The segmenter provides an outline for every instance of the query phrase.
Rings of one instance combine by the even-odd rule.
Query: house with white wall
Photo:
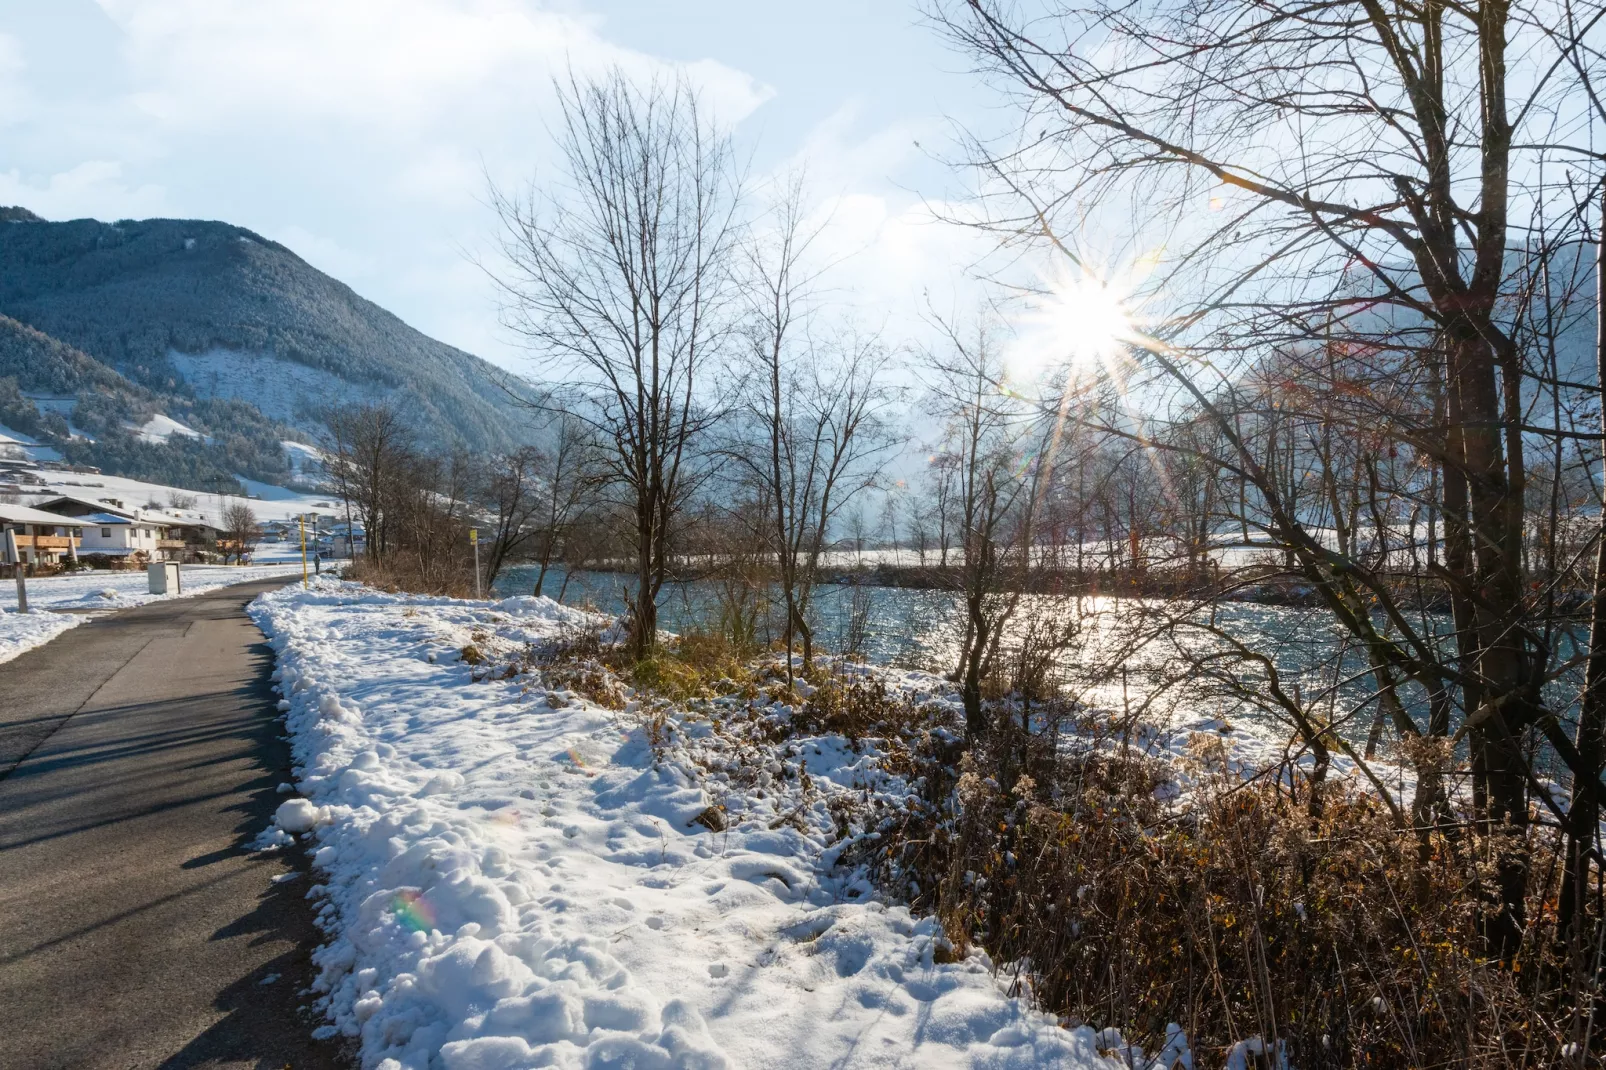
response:
[[[120,557],[143,553],[150,560],[200,560],[208,543],[215,543],[218,528],[204,521],[152,509],[128,508],[118,499],[95,500],[70,496],[59,496],[38,504],[38,509],[70,517],[82,524],[83,536],[80,553]]]
[[[85,514],[78,518],[84,525],[84,535],[80,553],[121,556],[143,551],[152,560],[162,560],[166,548],[159,545],[163,540],[163,529],[153,523],[111,512]]]
[[[54,566],[76,555],[82,524],[79,520],[24,506],[0,503],[0,558],[4,558],[5,532],[9,531],[15,540],[21,563],[27,566]]]

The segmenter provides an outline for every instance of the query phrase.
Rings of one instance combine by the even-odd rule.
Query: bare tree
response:
[[[938,321],[946,336],[945,349],[927,355],[934,381],[931,412],[945,423],[944,467],[951,470],[954,518],[961,550],[960,591],[964,612],[964,631],[955,672],[965,710],[967,737],[975,741],[988,730],[987,710],[982,701],[982,682],[994,665],[1006,626],[1020,601],[1020,580],[1030,563],[1037,481],[1045,469],[1043,462],[1025,463],[1032,413],[1020,399],[1003,389],[1005,372],[994,325],[982,318],[971,333],[954,324]]]
[[[638,86],[616,71],[592,82],[572,78],[560,88],[558,146],[566,167],[566,187],[520,198],[492,190],[492,200],[501,218],[506,270],[499,274],[509,324],[573,379],[551,403],[592,428],[608,450],[607,475],[624,490],[634,534],[636,589],[630,600],[632,649],[644,658],[657,643],[657,600],[667,572],[672,531],[699,478],[697,441],[717,415],[703,376],[727,329],[727,304],[738,199],[729,142],[685,81]]]
[[[560,415],[554,430],[555,440],[537,456],[537,473],[543,482],[542,507],[536,517],[538,528],[533,556],[539,567],[532,594],[540,597],[552,561],[561,553],[593,503],[599,481],[599,451],[590,428],[571,417]]]
[[[479,495],[491,513],[493,528],[485,563],[487,585],[493,584],[505,567],[515,560],[531,560],[538,568],[531,593],[541,597],[550,568],[596,492],[596,452],[589,428],[573,418],[560,413],[550,429],[552,439],[546,446],[524,448],[491,460],[491,472]]]
[[[768,538],[774,556],[783,606],[788,682],[792,682],[794,644],[801,638],[804,673],[812,673],[814,635],[809,613],[820,560],[830,528],[845,507],[873,483],[895,439],[886,418],[890,396],[878,377],[884,354],[879,342],[842,332],[826,343],[809,334],[819,268],[810,255],[821,229],[806,221],[803,177],[794,175],[781,187],[766,224],[744,247],[749,309],[744,332],[752,374],[743,408],[745,426],[731,455],[759,490],[755,497],[766,505]]]
[[[478,495],[490,513],[492,525],[491,538],[483,540],[485,547],[484,578],[486,587],[491,587],[507,565],[525,555],[540,533],[536,521],[541,511],[544,491],[537,473],[539,462],[538,451],[530,446],[490,459],[490,470]]]
[[[1375,666],[1381,688],[1408,681],[1436,711],[1435,734],[1448,735],[1448,696],[1462,708],[1479,826],[1494,846],[1498,906],[1484,918],[1491,945],[1504,958],[1515,953],[1525,928],[1530,789],[1535,776],[1525,739],[1537,732],[1590,793],[1600,794],[1599,770],[1582,761],[1542,694],[1556,657],[1524,576],[1531,452],[1544,431],[1528,421],[1533,380],[1520,326],[1534,262],[1514,252],[1545,210],[1566,216],[1581,167],[1597,183],[1601,11],[1548,3],[1412,4],[1355,0],[1314,9],[1274,2],[1250,8],[1220,0],[1185,6],[1057,0],[1036,20],[1002,0],[953,0],[935,12],[946,32],[1017,96],[1024,118],[1016,143],[974,146],[1009,207],[992,217],[1005,232],[1077,259],[1078,221],[1105,207],[1167,227],[1165,258],[1151,282],[1178,310],[1122,377],[1148,381],[1147,404],[1167,384],[1214,426],[1228,447],[1217,457],[1265,509],[1265,530]],[[1443,550],[1435,574],[1452,603],[1456,642],[1447,645],[1405,615],[1382,575],[1317,531],[1301,468],[1285,462],[1307,448],[1266,421],[1259,449],[1245,436],[1234,395],[1243,357],[1258,361],[1273,346],[1315,357],[1337,335],[1363,363],[1378,357],[1370,374],[1334,386],[1325,402],[1355,421],[1393,411],[1387,435],[1428,457],[1437,471]],[[1387,384],[1408,379],[1441,384],[1443,403],[1429,412],[1372,401],[1399,396]]]
[[[260,529],[255,511],[244,501],[232,500],[224,508],[221,519],[224,537],[221,541],[226,564],[231,553],[237,563],[241,563],[253,551],[260,536]]]
[[[382,561],[390,548],[396,517],[385,510],[385,502],[405,485],[412,452],[410,435],[398,411],[388,402],[351,404],[331,411],[326,420],[333,454],[329,469],[336,488],[346,505],[349,527],[354,507],[366,535],[365,554],[371,561]]]

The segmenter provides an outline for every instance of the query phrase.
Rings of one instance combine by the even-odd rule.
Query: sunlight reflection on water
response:
[[[1106,597],[1077,599],[1024,594],[1001,647],[1014,649],[1030,631],[1072,618],[1078,625],[1054,658],[1056,683],[1087,706],[1123,720],[1129,713],[1152,725],[1174,731],[1228,722],[1249,730],[1267,744],[1281,748],[1292,732],[1285,719],[1245,699],[1246,692],[1264,694],[1265,670],[1230,654],[1228,637],[1270,657],[1285,690],[1335,725],[1353,743],[1363,746],[1375,712],[1374,686],[1361,652],[1344,640],[1325,608],[1232,602],[1186,614],[1163,600]],[[869,586],[864,654],[872,663],[944,673],[953,671],[963,636],[965,615],[959,597],[947,591]],[[660,604],[660,626],[673,632],[718,620],[717,585],[708,580],[666,584]],[[852,587],[824,583],[817,588],[813,612],[818,652],[839,654],[848,628]],[[624,591],[634,578],[614,573],[578,572],[571,578],[563,601],[615,615],[624,611]],[[503,575],[496,587],[504,595],[529,594],[536,570],[516,567]],[[1427,705],[1419,688],[1402,692],[1412,716],[1425,725]],[[1422,630],[1443,634],[1449,626],[1442,614],[1419,614]],[[564,582],[562,572],[549,571],[543,593],[555,597]],[[760,625],[761,639],[780,639],[777,627]]]

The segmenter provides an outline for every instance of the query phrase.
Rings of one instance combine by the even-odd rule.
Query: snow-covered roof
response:
[[[0,503],[0,522],[19,524],[54,526],[83,527],[84,521],[80,518],[63,516],[59,514],[12,504]]]
[[[137,511],[113,506],[110,502],[67,494],[61,494],[39,503],[41,510],[54,511],[51,507],[57,507],[68,504],[78,505],[92,509],[100,514],[113,513],[126,518],[132,518]]]
[[[174,527],[206,527],[216,529],[216,525],[198,517],[186,517],[181,514],[157,509],[144,509],[139,512],[138,519],[143,522],[154,523]]]

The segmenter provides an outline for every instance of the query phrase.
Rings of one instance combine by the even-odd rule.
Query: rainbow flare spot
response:
[[[417,932],[428,932],[436,927],[436,913],[432,904],[422,898],[422,894],[415,889],[403,889],[394,896],[391,902],[391,911],[400,923],[407,929]]]

